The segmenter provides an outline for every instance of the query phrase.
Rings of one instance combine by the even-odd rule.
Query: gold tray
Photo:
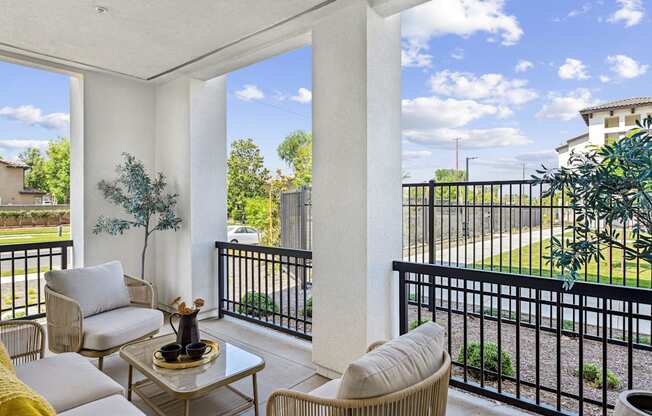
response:
[[[201,342],[205,343],[213,349],[210,352],[206,354],[199,359],[192,359],[187,355],[179,355],[177,361],[173,362],[168,362],[161,358],[156,357],[156,352],[153,353],[153,364],[161,368],[174,369],[186,369],[201,366],[214,360],[220,353],[220,344],[214,341],[202,339]]]

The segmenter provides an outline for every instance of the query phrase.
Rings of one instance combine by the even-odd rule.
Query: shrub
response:
[[[258,292],[249,292],[240,299],[240,305],[238,309],[238,313],[250,315],[256,317],[263,317],[273,313],[278,313],[279,309],[271,297]]]
[[[601,367],[597,364],[593,363],[587,363],[583,365],[583,371],[582,375],[584,380],[589,383],[596,388],[602,388],[603,375]],[[621,384],[620,380],[617,375],[610,370],[607,370],[607,387],[610,389],[617,389]],[[577,375],[580,373],[578,368],[575,373]]]
[[[411,321],[410,322],[409,326],[409,330],[413,330],[417,328],[419,326],[426,323],[431,321],[431,319],[429,319],[425,318],[420,321],[416,319]]]
[[[303,316],[305,311],[305,316],[312,318],[313,299],[312,296],[309,296],[306,301],[306,305],[305,308],[300,311],[300,316]]]
[[[485,342],[483,350],[484,360],[485,378],[490,379],[495,379],[498,372],[498,347],[496,343],[492,342]],[[467,357],[467,365],[474,368],[469,368],[469,373],[478,379],[480,376],[481,359],[480,350],[480,342],[472,342],[467,345],[466,355]],[[513,376],[514,372],[512,365],[511,355],[507,352],[503,350],[501,353],[502,376]],[[458,356],[457,361],[463,364],[464,360],[464,346],[461,346]],[[492,371],[495,374],[490,374],[485,371]]]

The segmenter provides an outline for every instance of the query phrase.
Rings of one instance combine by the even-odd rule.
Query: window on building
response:
[[[640,121],[640,115],[636,115],[634,114],[632,115],[627,115],[625,118],[625,125],[628,126],[634,126],[636,125],[637,121]]]
[[[614,128],[619,126],[619,117],[617,116],[613,117],[611,117],[605,118],[604,123],[604,127],[607,128]]]
[[[612,134],[605,134],[605,144],[608,145],[615,143],[621,136],[620,134],[616,134],[610,133]]]

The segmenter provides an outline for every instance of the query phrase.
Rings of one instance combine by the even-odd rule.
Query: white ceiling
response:
[[[17,51],[50,59],[97,68],[146,79],[151,79],[280,23],[331,2],[322,0],[97,0],[0,0],[0,49]],[[99,15],[94,8],[99,5],[105,6],[109,12]]]

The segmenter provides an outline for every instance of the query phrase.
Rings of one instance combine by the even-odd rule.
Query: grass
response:
[[[7,228],[0,229],[0,245],[19,244],[26,244],[44,242],[70,240],[70,227],[66,224],[63,228],[62,236],[58,236],[58,227],[54,226],[42,227]]]
[[[544,257],[549,255],[550,240],[546,239],[520,248],[484,259],[484,269],[489,270],[493,261],[493,270],[505,272],[547,277],[551,276],[550,266]],[[610,254],[609,246],[601,250],[605,258],[599,263],[599,280],[598,276],[598,263],[594,262],[589,263],[585,273],[584,269],[580,274],[581,279],[591,282],[609,283],[623,285],[623,255],[622,250],[613,249]],[[636,260],[627,260],[624,265],[625,271],[625,285],[652,288],[652,267],[648,263],[641,261],[637,264]],[[561,277],[561,271],[557,269],[552,271],[553,277]],[[476,262],[475,267],[482,268],[482,263]],[[611,277],[609,264],[612,264]]]

